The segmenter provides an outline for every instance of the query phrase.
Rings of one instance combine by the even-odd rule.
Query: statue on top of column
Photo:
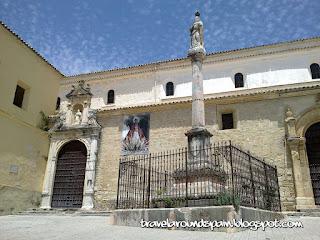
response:
[[[192,49],[200,47],[204,48],[203,35],[203,24],[201,20],[200,19],[200,12],[196,10],[194,22],[191,27],[190,30],[191,44],[190,48]]]

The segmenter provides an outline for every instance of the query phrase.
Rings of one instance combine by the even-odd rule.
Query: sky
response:
[[[208,53],[255,46],[318,36],[320,36],[320,0],[175,0],[40,0],[0,0],[0,19],[60,71],[67,76],[149,63],[177,58],[186,57],[189,46],[189,29],[193,20],[195,10],[199,10],[204,24],[204,35],[205,47]]]

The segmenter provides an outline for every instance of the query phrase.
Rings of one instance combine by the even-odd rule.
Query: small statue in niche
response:
[[[71,105],[69,102],[67,105],[66,115],[66,119],[65,120],[66,126],[70,126],[72,124],[73,120],[73,115],[71,107]]]
[[[82,113],[81,113],[79,109],[78,109],[75,115],[75,120],[74,124],[77,125],[79,125],[81,122]]]
[[[82,114],[81,124],[86,125],[88,123],[88,119],[89,109],[88,102],[86,101],[84,101],[84,105],[83,109]]]
[[[293,113],[290,107],[287,107],[286,116],[288,118],[289,118],[293,117]]]
[[[190,29],[191,45],[191,49],[200,47],[204,47],[203,40],[203,24],[201,20],[200,19],[200,13],[198,10],[195,14],[195,19],[193,24]]]

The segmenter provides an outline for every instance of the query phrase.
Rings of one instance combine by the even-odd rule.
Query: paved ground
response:
[[[130,227],[114,226],[106,224],[107,220],[107,216],[42,216],[34,215],[32,216],[0,216],[0,240],[17,240],[21,239],[26,240],[32,240],[41,239],[50,240],[54,239],[65,240],[65,239],[72,240],[88,240],[97,239],[101,240],[118,239],[122,240],[127,239],[137,240],[144,239],[150,239],[154,240],[159,239],[174,239],[176,240],[199,239],[203,240],[208,239],[226,239],[233,240],[240,239],[244,240],[248,239],[261,240],[293,240],[297,239],[320,240],[320,218],[316,217],[291,217],[290,220],[302,220],[304,227],[303,229],[283,229],[260,231],[252,231],[248,230],[235,233],[205,232],[157,229],[149,229]]]

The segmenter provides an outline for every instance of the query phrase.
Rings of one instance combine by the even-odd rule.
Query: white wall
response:
[[[300,51],[292,51],[285,53],[280,53],[249,57],[232,60],[216,62],[209,62],[214,57],[208,56],[207,61],[203,66],[204,82],[204,93],[208,94],[263,87],[297,83],[312,81],[309,67],[313,62],[320,63],[320,48],[311,48],[311,49]],[[191,65],[182,68],[166,70],[156,70],[136,75],[130,75],[112,78],[108,77],[90,82],[91,89],[93,94],[92,107],[96,109],[107,106],[107,96],[108,90],[113,89],[115,92],[115,102],[112,106],[118,106],[139,105],[147,103],[158,102],[168,99],[173,99],[192,95],[192,84]],[[244,76],[244,88],[235,88],[233,76],[236,72],[241,72]],[[175,95],[169,97],[165,96],[165,84],[170,81],[173,82],[175,87]],[[71,85],[62,85],[60,93],[60,97],[65,101],[65,96],[71,89]]]

